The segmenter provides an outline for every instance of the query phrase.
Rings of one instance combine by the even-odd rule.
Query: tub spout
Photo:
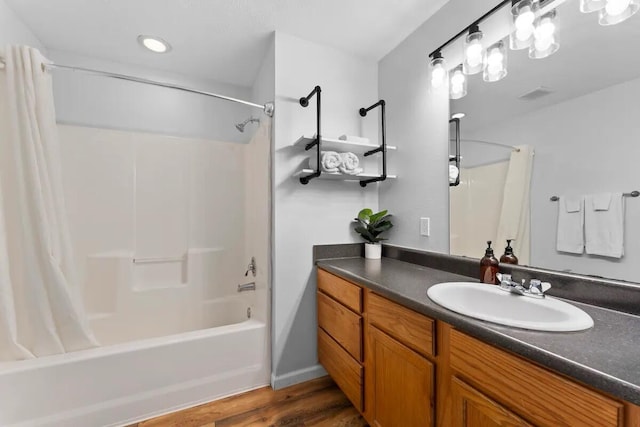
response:
[[[252,290],[255,291],[256,290],[256,286],[255,282],[252,282],[244,284],[239,284],[238,287],[237,291],[239,292],[252,291]]]

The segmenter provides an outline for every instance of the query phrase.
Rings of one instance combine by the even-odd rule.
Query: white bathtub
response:
[[[237,298],[232,297],[227,305],[222,301],[217,301],[204,312],[220,312],[215,306],[239,307],[221,318],[218,314],[209,321],[214,324],[224,323],[223,318],[228,317],[229,323],[242,320],[238,323],[162,337],[112,345],[84,351],[4,364],[0,365],[0,427],[39,426],[87,427],[123,425],[269,384],[268,329],[265,322],[246,318],[246,307],[235,303]]]

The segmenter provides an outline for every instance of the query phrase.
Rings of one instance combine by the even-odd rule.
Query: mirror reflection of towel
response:
[[[584,198],[580,196],[560,196],[558,203],[558,214],[557,237],[556,249],[561,252],[580,254],[584,253]]]
[[[597,255],[615,258],[622,258],[624,254],[624,199],[622,193],[604,193],[600,194],[587,195],[585,198],[585,238],[586,252],[591,255]]]

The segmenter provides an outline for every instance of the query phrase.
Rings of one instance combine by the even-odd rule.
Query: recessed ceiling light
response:
[[[159,37],[147,35],[139,35],[137,39],[140,44],[147,49],[153,52],[158,53],[168,53],[171,49],[171,45],[167,42]]]
[[[466,114],[462,112],[458,112],[451,115],[451,118],[454,119],[461,119],[465,117],[466,115]]]

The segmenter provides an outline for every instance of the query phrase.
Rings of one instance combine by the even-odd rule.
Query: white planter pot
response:
[[[377,243],[365,243],[365,258],[368,259],[380,259],[381,257],[381,251],[382,247],[381,244]]]

